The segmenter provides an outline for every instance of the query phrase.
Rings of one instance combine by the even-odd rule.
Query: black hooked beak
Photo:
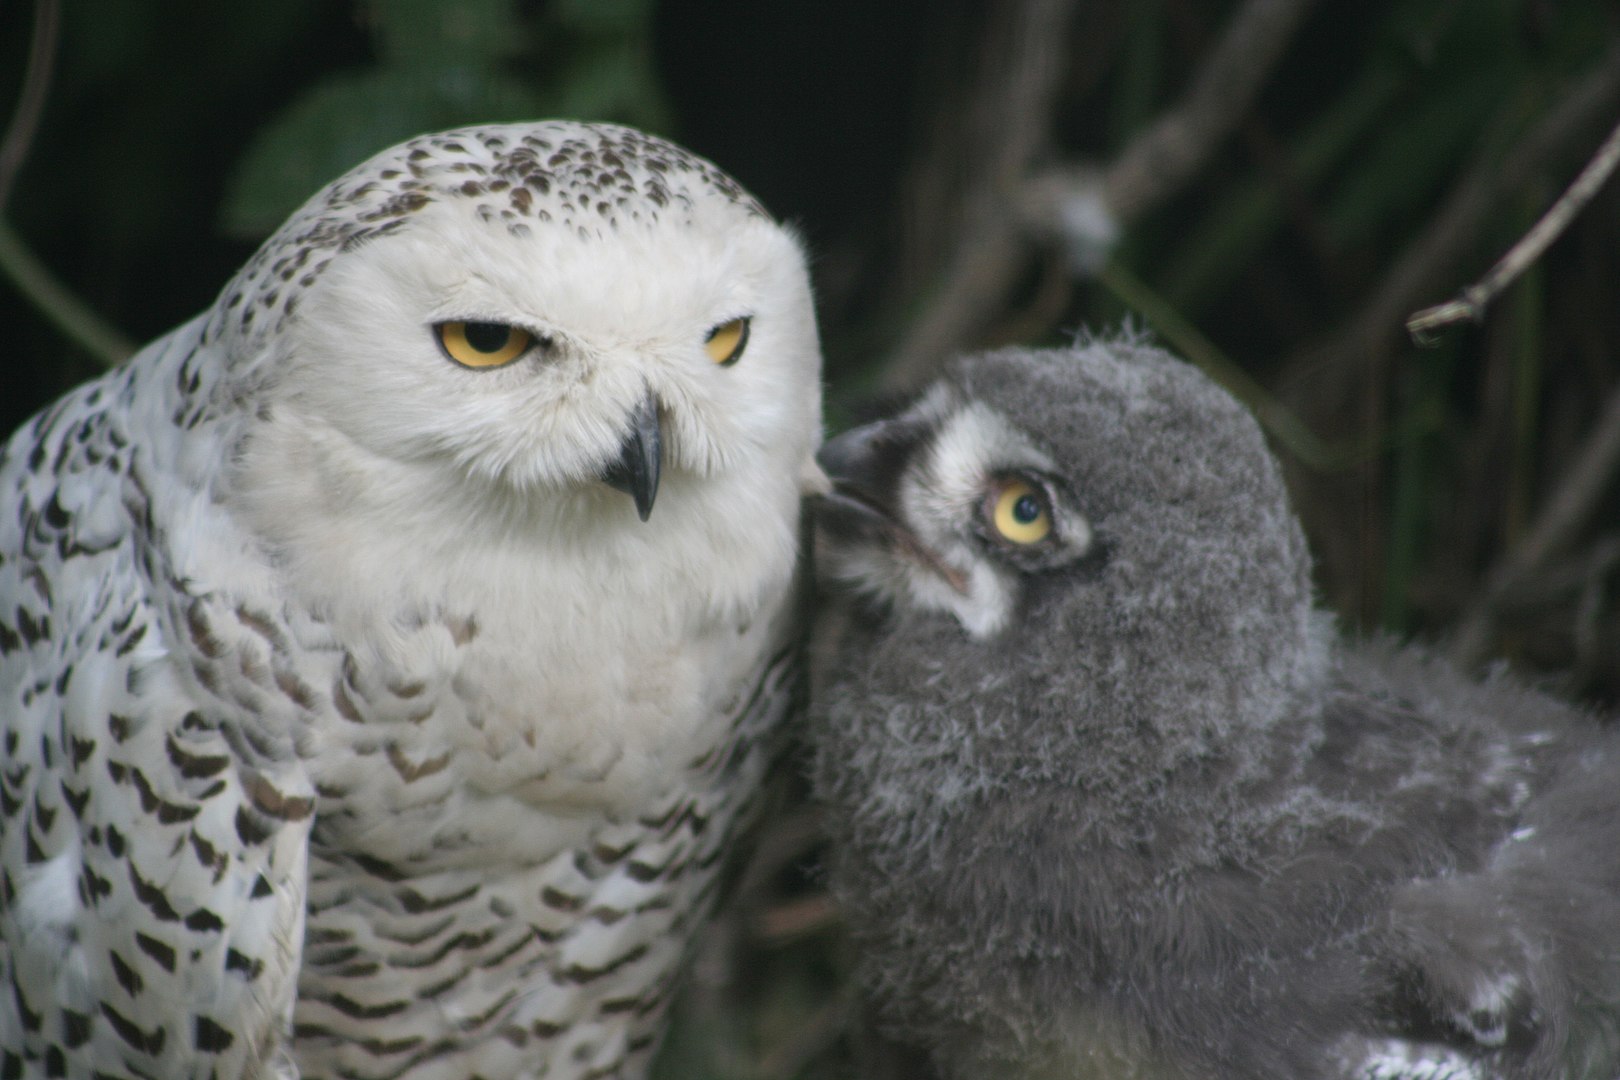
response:
[[[661,457],[661,431],[658,413],[658,401],[650,389],[630,414],[630,426],[622,444],[619,457],[609,467],[601,478],[608,485],[632,496],[639,518],[645,522],[650,516],[659,485]]]

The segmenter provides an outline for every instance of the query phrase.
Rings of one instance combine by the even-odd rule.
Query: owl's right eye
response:
[[[1031,545],[1046,540],[1053,530],[1053,519],[1049,496],[1041,488],[1023,479],[1013,477],[1000,482],[987,498],[987,516],[995,534],[1002,540],[1015,545]]]
[[[705,350],[713,361],[720,366],[725,367],[732,365],[740,358],[748,343],[751,317],[745,316],[730,320],[711,329],[705,339]]]
[[[499,323],[475,321],[448,321],[434,325],[434,332],[444,353],[453,361],[466,367],[485,368],[502,366],[515,360],[529,350],[534,341],[533,335],[521,328]]]

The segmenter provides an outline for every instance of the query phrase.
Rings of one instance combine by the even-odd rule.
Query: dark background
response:
[[[0,221],[64,288],[124,340],[138,345],[201,310],[280,218],[335,174],[401,137],[458,123],[551,116],[612,119],[648,127],[711,157],[803,233],[813,254],[827,363],[830,424],[843,426],[867,398],[916,383],[950,350],[1003,343],[1060,344],[1081,328],[1112,330],[1128,317],[1215,374],[1259,410],[1284,461],[1317,556],[1320,591],[1350,627],[1434,639],[1472,665],[1498,659],[1600,707],[1620,703],[1620,183],[1609,183],[1485,317],[1414,347],[1401,324],[1480,278],[1558,196],[1620,120],[1620,10],[1609,0],[1253,0],[1246,3],[908,0],[289,0],[265,5],[109,0],[73,5],[0,2],[0,111],[18,108],[0,152]],[[800,870],[809,826],[789,812],[771,835],[739,906],[708,945],[665,1064],[667,1076],[838,1076],[850,1050],[834,920]],[[0,242],[0,404],[6,429],[103,365],[86,318],[49,316],[20,290],[37,276]],[[1123,235],[1097,272],[1080,272],[1039,191],[1085,167],[1101,178]],[[1143,136],[1167,116],[1185,116],[1177,157],[1143,158]],[[1282,26],[1271,44],[1222,37],[1249,15]],[[1127,165],[1151,162],[1136,184]]]

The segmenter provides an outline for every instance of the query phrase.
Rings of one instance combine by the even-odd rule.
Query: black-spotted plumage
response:
[[[1620,1071],[1620,744],[1596,719],[1499,674],[1474,682],[1419,649],[1342,639],[1313,604],[1307,552],[1275,464],[1252,417],[1193,367],[1126,339],[1046,352],[1007,351],[961,359],[907,412],[829,442],[822,457],[837,486],[819,510],[817,561],[830,600],[818,633],[813,777],[831,829],[831,882],[860,948],[862,976],[890,1026],[950,1077],[1237,1078],[1393,1080],[1608,1078]]]
[[[751,805],[797,687],[795,576],[801,491],[817,482],[819,353],[804,261],[796,240],[715,166],[663,140],[614,125],[538,121],[424,135],[379,154],[314,195],[234,277],[211,308],[32,419],[0,452],[0,1078],[633,1078],[645,1073],[691,937],[712,906],[722,860]]]

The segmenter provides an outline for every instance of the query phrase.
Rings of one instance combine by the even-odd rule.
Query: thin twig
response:
[[[1227,25],[1177,103],[1136,136],[1112,163],[1103,168],[1075,163],[1060,164],[1032,175],[1019,195],[1025,223],[1035,234],[1059,240],[1068,251],[1072,270],[1082,276],[1093,276],[1104,267],[1115,244],[1131,224],[1181,190],[1213,156],[1215,150],[1247,115],[1260,88],[1314,0],[1248,0]]]
[[[1620,386],[1611,392],[1599,419],[1575,457],[1574,463],[1552,494],[1525,539],[1500,561],[1486,577],[1486,587],[1460,617],[1450,650],[1454,660],[1464,666],[1474,666],[1488,654],[1498,605],[1525,579],[1537,572],[1570,543],[1620,473]]]
[[[1542,566],[1520,578],[1498,596],[1494,607],[1497,617],[1506,620],[1541,611],[1586,591],[1594,582],[1601,584],[1615,567],[1620,565],[1620,537],[1601,536],[1584,549],[1546,559]]]
[[[945,137],[960,144],[939,149],[972,171],[954,214],[956,241],[921,312],[916,316],[883,375],[888,390],[909,389],[927,380],[947,356],[966,344],[1011,286],[1027,249],[1010,200],[1046,139],[1065,60],[1069,24],[1075,0],[1022,0],[999,24],[976,73],[965,128]]]
[[[1248,112],[1261,85],[1275,65],[1313,0],[1248,0],[1233,16],[1178,103],[1138,136],[1106,170],[1103,182],[1106,201],[1118,221],[1131,222],[1181,189],[1212,155],[1215,148]]]
[[[1535,224],[1491,269],[1480,281],[1465,288],[1454,300],[1418,311],[1407,320],[1406,327],[1416,344],[1429,345],[1435,342],[1432,331],[1464,320],[1480,322],[1486,308],[1499,293],[1519,277],[1565,229],[1602,187],[1620,162],[1620,124],[1617,124],[1591,160],[1569,187]]]
[[[1029,170],[1053,109],[1069,3],[1027,0],[1005,59],[986,66],[977,133],[993,140],[988,155],[995,165],[983,171],[979,188],[967,196],[958,243],[935,290],[889,366],[885,381],[891,390],[915,386],[932,373],[944,357],[963,346],[1011,286],[1036,237],[1059,237],[1073,250],[1072,267],[1087,274],[1100,269],[1123,227],[1172,195],[1197,173],[1246,112],[1313,0],[1245,0],[1175,105],[1135,138],[1106,170],[1069,165],[1033,172]],[[1020,73],[1005,90],[1008,70]]]
[[[1422,229],[1380,274],[1378,284],[1355,314],[1324,337],[1291,353],[1278,367],[1285,373],[1281,395],[1313,429],[1331,438],[1352,428],[1374,434],[1387,428],[1388,385],[1393,365],[1405,342],[1405,316],[1452,274],[1505,194],[1521,187],[1540,169],[1597,126],[1611,124],[1620,95],[1620,41],[1616,44],[1559,100],[1542,112],[1504,155],[1499,150],[1507,130],[1523,127],[1524,98],[1507,103],[1479,144],[1479,150]],[[1344,610],[1359,610],[1373,590],[1354,586],[1367,581],[1362,568],[1380,565],[1378,519],[1364,510],[1380,499],[1378,474],[1364,468],[1356,477],[1341,477],[1333,490],[1323,488],[1301,503],[1310,533],[1317,538],[1325,579],[1352,583],[1335,601]]]
[[[1287,359],[1282,369],[1292,372],[1290,397],[1300,402],[1306,418],[1343,416],[1351,400],[1382,400],[1384,383],[1408,312],[1462,256],[1503,193],[1521,185],[1540,167],[1613,111],[1620,94],[1620,43],[1616,43],[1586,77],[1541,117],[1529,133],[1502,159],[1483,150],[1423,230],[1380,277],[1381,284],[1347,325],[1326,342],[1311,346]]]
[[[11,225],[0,216],[0,275],[10,280],[32,304],[67,336],[110,367],[134,352],[133,344],[74,295],[30,250]],[[18,102],[0,144],[0,215],[31,146],[40,122],[53,73],[59,27],[59,0],[37,0],[28,61]]]
[[[114,366],[133,353],[135,347],[124,335],[81,301],[32,253],[9,223],[0,217],[0,275],[10,280],[27,299],[52,323],[68,337],[107,366]]]
[[[6,204],[13,185],[32,144],[40,122],[52,77],[59,29],[59,0],[36,0],[35,15],[29,53],[18,101],[0,145],[0,211]]]

